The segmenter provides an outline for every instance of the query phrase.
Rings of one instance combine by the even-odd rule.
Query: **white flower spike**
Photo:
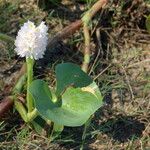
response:
[[[31,58],[36,60],[42,58],[43,58],[44,52],[45,52],[48,41],[48,35],[47,30],[48,32],[48,28],[43,21],[40,25],[36,27],[33,22],[29,21],[25,23],[24,24],[19,31],[15,41],[15,46],[16,46],[15,50],[19,56],[20,55],[22,57]]]

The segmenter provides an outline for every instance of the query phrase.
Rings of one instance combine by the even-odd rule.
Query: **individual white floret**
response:
[[[47,30],[48,32],[48,28],[43,21],[40,25],[36,27],[33,22],[29,21],[25,23],[24,24],[19,31],[15,41],[15,46],[16,46],[15,50],[20,57],[22,57],[31,58],[36,60],[38,59],[43,58],[44,52],[45,52],[48,41],[48,35]]]

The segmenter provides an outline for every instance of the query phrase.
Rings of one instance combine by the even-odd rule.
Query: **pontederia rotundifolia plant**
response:
[[[60,33],[57,34],[48,41],[48,28],[43,21],[39,26],[36,27],[33,22],[29,21],[24,24],[19,31],[15,41],[15,50],[20,57],[25,57],[26,61],[15,80],[15,81],[19,80],[14,86],[11,93],[6,98],[0,106],[2,111],[0,111],[0,115],[6,112],[14,102],[16,108],[23,119],[27,123],[31,126],[37,131],[40,132],[42,128],[45,124],[49,124],[52,131],[61,132],[64,126],[74,127],[83,125],[85,122],[87,127],[87,122],[95,112],[99,108],[102,106],[102,97],[98,87],[94,81],[87,75],[90,55],[89,51],[91,47],[88,47],[88,54],[86,48],[84,54],[85,56],[83,61],[82,70],[78,65],[71,63],[64,63],[56,65],[55,69],[56,77],[56,87],[50,87],[51,83],[48,83],[43,80],[35,79],[36,77],[33,76],[33,69],[34,65],[38,59],[43,58],[47,45],[49,49],[55,45],[59,39],[63,39],[80,28],[84,24],[84,29],[88,29],[88,23],[93,17],[107,2],[107,0],[99,0],[87,11],[82,19],[78,20],[67,27]],[[85,36],[85,49],[88,41],[88,46],[90,41]],[[88,30],[84,30],[84,37],[86,34]]]
[[[34,119],[39,116],[47,122],[53,124],[53,131],[59,132],[63,130],[63,126],[68,126],[72,127],[79,126],[83,125],[90,117],[102,104],[102,97],[97,85],[92,80],[84,71],[82,71],[78,65],[71,63],[66,63],[58,64],[55,69],[56,75],[56,80],[57,82],[56,87],[49,88],[48,84],[43,80],[34,80],[33,74],[33,70],[34,62],[39,59],[43,57],[46,50],[48,39],[48,28],[43,21],[37,28],[31,21],[29,21],[23,25],[19,31],[15,41],[15,46],[16,46],[15,50],[20,57],[26,57],[26,64],[27,70],[26,74],[27,78],[26,83],[27,87],[26,92],[26,99],[25,106],[15,98],[15,104],[16,108],[24,120],[24,121],[29,123],[33,123]]]

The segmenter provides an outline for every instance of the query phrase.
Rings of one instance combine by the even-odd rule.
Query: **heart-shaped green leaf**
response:
[[[71,63],[62,63],[64,64],[60,64],[56,66],[56,72],[57,86],[56,91],[57,95],[61,94],[67,87],[73,85],[75,87],[85,87],[91,84],[92,83],[92,79],[84,72],[82,71],[78,65]]]
[[[83,90],[80,88],[75,88],[71,87],[67,88],[63,95],[62,94],[62,99],[61,104],[59,103],[55,103],[52,99],[52,95],[48,86],[44,81],[40,80],[37,80],[33,81],[30,87],[30,91],[35,101],[35,106],[41,116],[46,119],[50,120],[57,124],[67,126],[80,126],[84,124],[88,119],[102,104],[102,97],[96,95],[99,95],[97,94],[93,94],[93,92],[89,92],[89,90],[85,89]],[[91,85],[90,89],[91,91],[92,86]]]

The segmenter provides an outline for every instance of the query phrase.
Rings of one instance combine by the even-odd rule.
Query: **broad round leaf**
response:
[[[84,87],[82,89],[83,91],[87,91],[93,94],[94,94],[101,102],[103,98],[99,89],[99,88],[95,82],[91,82],[93,83],[89,85],[90,86]]]
[[[72,85],[76,87],[85,87],[91,84],[92,83],[92,79],[84,72],[82,71],[78,65],[71,63],[62,63],[64,64],[60,64],[56,66],[56,72],[57,86],[56,91],[57,95],[61,94],[67,87]]]
[[[68,87],[62,96],[61,106],[60,103],[54,103],[52,99],[51,93],[49,89],[47,84],[44,81],[40,80],[36,80],[34,81],[33,81],[30,87],[30,91],[35,101],[35,106],[41,116],[46,119],[50,120],[57,124],[67,126],[80,126],[84,124],[88,119],[102,104],[102,98],[99,99],[98,97],[90,92],[86,91],[84,91],[80,88],[78,88]]]

